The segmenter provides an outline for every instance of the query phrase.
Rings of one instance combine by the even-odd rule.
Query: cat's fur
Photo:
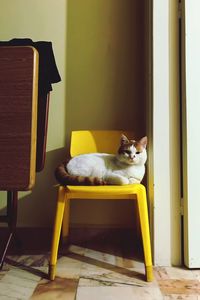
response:
[[[106,184],[111,185],[120,185],[136,183],[140,183],[145,173],[145,164],[147,157],[146,149],[147,141],[147,137],[143,137],[138,141],[130,140],[124,135],[121,136],[119,149],[117,154],[96,153],[79,155],[71,159],[67,163],[63,163],[56,168],[55,173],[56,178],[60,184],[65,185],[102,185]]]

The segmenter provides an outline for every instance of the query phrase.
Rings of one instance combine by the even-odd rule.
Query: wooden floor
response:
[[[20,255],[8,255],[3,269],[0,273],[0,300],[7,300],[36,299],[41,300],[66,299],[70,300],[74,299],[79,300],[133,300],[188,299],[195,300],[200,299],[200,270],[188,270],[184,268],[168,267],[154,267],[154,273],[155,279],[151,284],[144,281],[144,266],[142,260],[141,247],[138,245],[132,245],[128,236],[120,237],[109,234],[102,234],[94,237],[83,243],[76,243],[72,244],[68,247],[60,247],[60,254],[57,266],[57,275],[55,281],[52,282],[47,279],[49,252],[34,254],[23,253]]]

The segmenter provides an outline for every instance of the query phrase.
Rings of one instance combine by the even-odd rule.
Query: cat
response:
[[[124,134],[122,134],[119,147],[117,154],[97,153],[84,154],[76,156],[58,166],[55,171],[55,176],[58,182],[62,185],[124,185],[136,183],[140,183],[144,177],[145,171],[145,163],[147,159],[147,151],[146,153],[147,140],[146,136],[137,141],[128,139]]]

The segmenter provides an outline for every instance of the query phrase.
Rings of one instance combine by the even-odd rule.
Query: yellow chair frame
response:
[[[61,231],[61,226],[63,225],[62,231],[63,239],[67,239],[69,232],[69,222],[70,200],[75,199],[93,199],[91,200],[100,199],[132,199],[137,201],[138,207],[139,220],[140,224],[143,244],[145,271],[147,281],[152,281],[153,279],[152,260],[150,238],[146,190],[143,184],[131,184],[130,185],[114,186],[115,185],[107,186],[59,186],[58,190],[57,205],[53,234],[49,268],[49,279],[54,281],[55,275],[59,243]],[[88,153],[102,152],[107,153],[116,153],[118,148],[121,134],[124,133],[128,136],[132,137],[129,132],[115,131],[72,131],[70,151],[71,157],[81,154]]]

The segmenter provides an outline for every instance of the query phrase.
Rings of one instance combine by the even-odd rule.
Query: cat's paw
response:
[[[140,181],[132,177],[133,178],[129,178],[129,184],[140,183]]]
[[[122,175],[119,179],[119,184],[121,185],[125,185],[129,184],[129,179],[125,177],[122,177]]]
[[[128,178],[124,177],[120,175],[113,174],[111,175],[106,177],[105,182],[106,180],[107,184],[112,185],[122,185],[129,184],[129,182]]]

